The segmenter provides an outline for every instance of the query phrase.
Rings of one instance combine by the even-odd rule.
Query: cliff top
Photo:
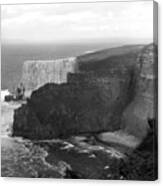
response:
[[[77,60],[80,62],[86,62],[90,61],[89,62],[93,61],[93,62],[101,60],[108,58],[112,56],[116,56],[125,54],[130,53],[134,53],[139,51],[146,45],[125,45],[123,46],[117,47],[106,49],[96,51],[89,53],[84,54],[77,57]]]
[[[73,61],[77,58],[75,57],[69,57],[67,58],[61,58],[53,60],[54,59],[50,60],[49,59],[45,60],[47,59],[43,60],[28,60],[24,62],[24,64],[37,63],[46,63],[44,62],[49,63],[51,63],[63,61]]]

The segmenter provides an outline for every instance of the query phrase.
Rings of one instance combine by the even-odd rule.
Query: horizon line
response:
[[[122,0],[124,1],[117,0],[113,0],[115,1],[111,0],[111,1],[109,0],[108,1],[106,0],[102,1],[89,1],[73,2],[74,1],[65,2],[67,1],[63,2],[58,2],[60,1],[56,2],[43,2],[37,3],[39,2],[33,3],[35,2],[31,3],[33,2],[27,3],[29,2],[25,3],[18,3],[20,2],[14,3],[0,3],[0,5],[31,5],[44,4],[42,5],[47,4],[70,4],[68,3],[77,4],[92,3],[92,4],[99,3],[113,3],[120,2],[118,3],[123,2],[121,3],[126,2],[130,3],[133,2],[145,2],[150,1],[154,2],[154,0]]]

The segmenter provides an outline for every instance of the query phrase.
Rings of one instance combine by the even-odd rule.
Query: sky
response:
[[[118,2],[96,3],[77,3],[55,4],[39,4],[17,5],[2,5],[1,10],[1,30],[2,42],[32,42],[36,43],[43,42],[58,42],[81,41],[98,39],[105,40],[131,39],[136,41],[137,40],[147,40],[152,41],[153,33],[153,1],[139,1],[137,2]]]

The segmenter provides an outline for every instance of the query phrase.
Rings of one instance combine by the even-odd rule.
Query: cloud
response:
[[[26,40],[30,41],[37,42],[72,40],[92,38],[125,38],[129,37],[134,38],[152,38],[153,34],[153,4],[151,0],[146,2],[123,2],[95,3],[59,4],[55,4],[19,5],[2,5],[2,39],[7,40]]]

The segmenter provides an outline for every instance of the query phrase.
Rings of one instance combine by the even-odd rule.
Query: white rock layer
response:
[[[23,67],[22,77],[22,81],[27,91],[28,90],[33,90],[38,88],[42,86],[47,83],[51,83],[51,82],[59,84],[62,83],[67,82],[67,75],[69,72],[74,73],[77,71],[77,65],[75,56],[70,58],[68,58],[53,60],[39,60],[33,61],[35,60],[29,61],[25,61]]]

